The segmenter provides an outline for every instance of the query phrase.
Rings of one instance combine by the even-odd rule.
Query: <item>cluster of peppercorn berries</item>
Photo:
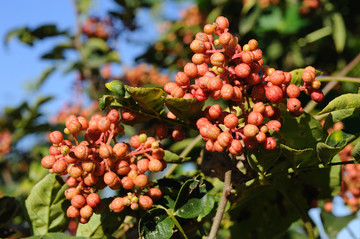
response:
[[[227,18],[221,16],[216,19],[215,23],[204,25],[204,32],[197,33],[190,45],[191,49],[194,53],[192,61],[184,66],[184,71],[178,72],[175,76],[174,82],[167,83],[164,87],[165,92],[171,97],[190,99],[194,98],[200,101],[205,101],[210,97],[216,100],[221,99],[226,100],[230,110],[225,111],[218,105],[212,105],[204,110],[204,117],[198,119],[196,124],[205,141],[208,150],[221,152],[227,150],[236,155],[241,154],[244,146],[248,148],[254,148],[260,143],[267,149],[273,149],[277,146],[275,139],[270,136],[271,130],[279,131],[281,127],[279,119],[280,115],[279,104],[286,104],[289,112],[296,117],[303,113],[301,102],[297,99],[302,91],[311,96],[312,99],[318,102],[322,100],[324,94],[319,90],[321,83],[315,79],[316,71],[313,67],[307,67],[302,75],[303,85],[299,86],[291,83],[291,73],[278,70],[263,64],[262,51],[258,47],[258,42],[253,39],[241,47],[237,38],[228,32],[229,22]],[[225,126],[220,130],[221,125]]]
[[[342,179],[340,192],[339,194],[343,199],[345,203],[353,212],[357,212],[360,208],[360,164],[348,164],[342,166]],[[354,146],[350,144],[343,149],[339,154],[341,161],[353,161],[352,153]]]
[[[90,38],[96,37],[97,38],[101,38],[105,40],[109,38],[110,36],[114,35],[114,30],[112,20],[110,17],[105,18],[101,20],[100,18],[96,17],[91,17],[83,24],[81,30],[83,34]]]
[[[71,218],[78,218],[81,223],[87,223],[91,217],[93,213],[99,213],[105,208],[97,192],[107,186],[114,190],[121,189],[129,194],[124,197],[116,197],[109,206],[112,211],[119,212],[129,205],[134,210],[139,208],[148,209],[152,207],[154,200],[158,200],[161,196],[160,189],[152,187],[153,183],[148,178],[146,171],[157,172],[166,169],[166,163],[163,158],[165,154],[158,141],[152,137],[147,137],[146,132],[131,137],[130,144],[116,141],[116,136],[124,136],[124,127],[119,123],[127,117],[131,118],[133,113],[123,110],[121,119],[118,110],[113,109],[104,117],[99,114],[94,114],[88,122],[85,117],[72,115],[66,117],[64,132],[73,138],[74,143],[66,139],[60,131],[53,131],[48,135],[52,145],[49,150],[50,155],[45,156],[41,162],[42,166],[52,172],[66,177],[66,182],[69,187],[65,192],[66,198],[71,201],[71,205],[67,210],[67,216]],[[81,131],[85,131],[84,140],[79,142]]]

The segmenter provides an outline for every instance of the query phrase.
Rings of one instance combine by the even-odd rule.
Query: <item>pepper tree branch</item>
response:
[[[225,212],[226,205],[228,201],[227,197],[230,193],[231,189],[231,176],[232,170],[230,169],[225,172],[224,184],[222,194],[217,211],[215,216],[213,222],[209,235],[206,239],[216,239],[216,236],[218,232],[223,216]]]

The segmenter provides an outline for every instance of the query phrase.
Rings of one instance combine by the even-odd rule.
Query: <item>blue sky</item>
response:
[[[59,71],[50,76],[37,92],[33,92],[25,89],[33,81],[39,78],[42,72],[53,64],[50,62],[40,60],[40,56],[51,49],[55,44],[61,42],[61,37],[56,37],[43,40],[32,47],[25,45],[14,39],[6,46],[0,43],[0,79],[4,87],[0,88],[0,113],[5,106],[15,106],[24,101],[33,102],[38,95],[46,96],[50,95],[55,96],[55,100],[45,106],[44,108],[47,114],[54,114],[61,106],[63,102],[70,99],[69,91],[71,92],[74,83],[75,75],[71,74],[64,75]],[[72,4],[72,0],[61,1],[55,0],[13,0],[3,2],[0,11],[0,41],[3,42],[7,32],[15,28],[27,26],[33,28],[45,24],[57,24],[60,30],[74,30],[75,20],[74,8]],[[149,43],[157,37],[156,27],[153,22],[149,13],[145,11],[141,11],[137,16],[139,23],[147,26],[134,37],[141,36]],[[119,49],[123,65],[129,65],[133,64],[133,59],[143,51],[145,45],[141,46],[129,43],[121,43]],[[179,18],[178,7],[184,7],[190,3],[180,4],[170,1],[165,1],[163,8],[167,10],[162,14],[168,18]],[[112,0],[99,0],[94,3],[94,8],[93,13],[100,15],[106,10],[114,7]]]

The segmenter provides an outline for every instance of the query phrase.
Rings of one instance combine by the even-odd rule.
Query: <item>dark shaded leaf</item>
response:
[[[318,163],[318,160],[314,157],[313,156],[314,150],[313,148],[299,149],[294,149],[283,144],[281,144],[282,151],[285,157],[292,162],[292,165],[297,168],[301,167],[306,166],[314,165]]]
[[[152,112],[158,115],[163,108],[164,106],[164,97],[166,97],[166,94],[162,89],[158,88],[141,88],[135,87],[125,86],[126,91],[130,94],[133,99],[139,104],[140,108],[147,112]]]
[[[171,237],[173,233],[174,223],[168,215],[166,211],[162,209],[156,208],[158,209],[153,209],[145,213],[143,217],[140,219],[138,228],[139,236],[143,236],[146,239],[167,239]]]
[[[5,197],[0,198],[0,228],[4,226],[10,222],[15,216],[17,213],[19,209],[19,205],[16,199],[13,197],[3,196]]]
[[[352,151],[352,155],[355,161],[358,163],[360,162],[360,142],[356,144]]]
[[[170,111],[178,117],[182,119],[185,119],[190,120],[198,115],[202,109],[203,105],[204,107],[204,102],[197,101],[196,99],[192,99],[174,98],[166,98],[165,101],[166,106],[168,107]]]
[[[315,119],[309,114],[304,112],[301,116],[295,118],[291,116],[288,112],[283,112],[284,115],[283,120],[283,124],[279,132],[282,137],[285,141],[285,145],[291,148],[296,149],[300,149],[315,148],[317,142],[322,142],[325,140],[326,134],[320,122]]]
[[[331,213],[330,213],[323,211],[320,214],[323,225],[326,232],[328,236],[332,239],[336,239],[336,237],[341,230],[348,225],[348,223],[355,219],[356,218],[356,214],[352,214],[347,216],[339,217],[336,216]]]
[[[266,173],[276,162],[279,158],[281,154],[281,149],[282,148],[278,147],[273,150],[267,150],[262,147],[256,147],[255,149],[251,150],[250,150],[246,153],[246,157],[251,167],[255,170],[259,172]]]

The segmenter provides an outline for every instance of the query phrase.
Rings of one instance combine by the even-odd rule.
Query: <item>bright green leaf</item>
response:
[[[165,154],[164,159],[167,163],[176,163],[178,164],[191,160],[191,157],[181,157],[178,155],[168,150],[165,150]]]
[[[153,209],[145,213],[143,217],[140,219],[139,224],[138,230],[139,232],[139,236],[143,236],[146,239],[168,239],[172,236],[173,232],[174,223],[168,215],[166,211],[162,209],[156,208],[158,209]]]
[[[118,80],[114,80],[114,81],[109,82],[105,84],[106,88],[110,91],[121,97],[124,97],[125,95],[125,88],[124,83]]]
[[[64,192],[69,187],[65,184],[60,176],[53,174],[49,174],[35,185],[32,189],[30,194],[25,202],[27,212],[31,221],[31,226],[35,235],[44,235],[50,232],[54,232],[63,231],[67,227],[67,223],[68,219],[66,215],[66,211],[69,202],[65,199]]]

